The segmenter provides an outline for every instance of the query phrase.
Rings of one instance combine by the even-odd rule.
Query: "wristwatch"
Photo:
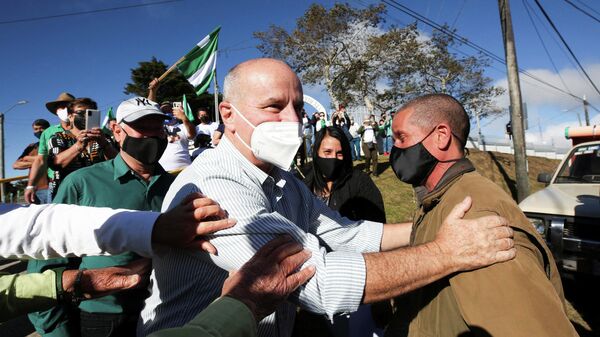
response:
[[[78,271],[75,281],[73,285],[73,292],[71,296],[71,302],[74,306],[78,306],[79,305],[81,301],[86,299],[84,296],[83,290],[81,286],[81,281],[83,274],[83,272],[88,269],[83,268]]]
[[[65,271],[66,267],[61,267],[52,269],[55,273],[56,281],[56,297],[58,302],[62,302],[63,303],[67,301],[66,298],[67,297],[65,292],[64,291],[62,282],[63,274],[64,270]]]

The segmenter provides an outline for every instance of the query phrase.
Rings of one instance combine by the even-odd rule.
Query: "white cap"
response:
[[[116,111],[116,123],[126,122],[127,123],[132,122],[140,118],[145,117],[151,115],[156,115],[164,117],[164,119],[170,119],[170,117],[162,112],[158,104],[146,98],[140,97],[134,97],[123,102],[119,105]]]

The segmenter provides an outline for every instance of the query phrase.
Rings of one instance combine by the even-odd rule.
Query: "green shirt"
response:
[[[50,138],[54,135],[59,132],[63,132],[65,131],[61,124],[57,124],[50,127],[43,132],[40,137],[39,142],[38,155],[42,155],[46,158],[48,155],[48,142]],[[54,171],[48,167],[47,172],[48,177],[52,179],[54,176]]]
[[[168,174],[159,164],[148,182],[144,181],[140,176],[130,169],[119,154],[114,159],[105,161],[73,172],[62,182],[61,187],[53,202],[58,203],[100,207],[122,208],[135,210],[160,211],[164,197],[175,177]],[[143,298],[144,290],[132,290],[80,303],[80,309],[89,312],[111,313],[134,312],[140,309],[143,304]],[[117,256],[94,256],[82,258],[80,268],[92,269],[126,264],[140,257],[133,253],[125,253]]]
[[[233,298],[227,296],[218,299],[206,308],[191,321],[182,327],[166,329],[152,333],[149,337],[254,337],[257,333],[257,327],[256,322],[252,313],[245,304]]]

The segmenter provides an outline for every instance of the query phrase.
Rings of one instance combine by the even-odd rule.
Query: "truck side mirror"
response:
[[[539,175],[538,173],[537,181],[542,183],[549,184],[551,180],[552,176],[548,173],[540,173]]]

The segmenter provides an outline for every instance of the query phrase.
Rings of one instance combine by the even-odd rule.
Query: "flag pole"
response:
[[[219,123],[220,121],[219,115],[220,115],[218,107],[218,92],[217,73],[215,68],[214,73],[214,103],[215,115],[215,119],[216,123]]]
[[[158,79],[159,82],[163,80],[172,70],[176,68],[177,64],[178,65],[185,60],[185,58],[187,57],[183,56],[175,63],[162,74]]]

